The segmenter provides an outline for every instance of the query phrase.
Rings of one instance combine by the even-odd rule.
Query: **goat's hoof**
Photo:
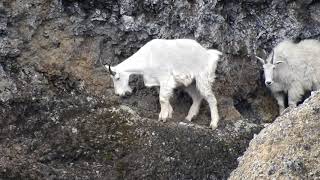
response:
[[[173,112],[172,108],[168,108],[170,109],[167,111],[161,111],[159,115],[159,121],[166,122],[167,119],[171,119],[172,118],[172,114]]]
[[[287,113],[293,109],[295,107],[289,107],[285,108],[280,114],[279,112],[279,115],[283,115]]]
[[[186,119],[184,120],[191,122],[193,118],[194,117],[190,117],[188,116],[184,118]]]
[[[159,118],[158,120],[161,122],[166,122],[168,120],[165,118]]]
[[[214,130],[218,127],[217,124],[215,124],[211,123],[210,126],[211,129]]]
[[[163,115],[159,116],[159,121],[164,122],[168,121],[167,120],[172,118],[172,115],[168,114],[167,114],[163,116],[161,116]]]

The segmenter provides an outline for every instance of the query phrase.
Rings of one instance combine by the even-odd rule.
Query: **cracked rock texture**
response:
[[[255,54],[265,57],[274,45],[286,38],[291,38],[296,40],[308,38],[320,39],[320,2],[314,0],[302,1],[230,0],[174,0],[108,0],[1,0],[0,5],[0,172],[0,178],[7,179],[106,179],[139,179],[227,179],[232,170],[237,167],[237,157],[242,155],[252,137],[262,129],[264,123],[271,123],[277,115],[277,104],[263,84],[261,65],[254,58]],[[222,61],[218,64],[216,81],[213,88],[218,100],[219,111],[221,118],[218,129],[214,131],[208,129],[210,115],[207,104],[203,103],[199,116],[191,123],[183,122],[192,100],[184,93],[177,89],[172,102],[175,113],[173,119],[166,123],[156,121],[159,109],[157,88],[144,88],[141,76],[132,76],[130,83],[134,90],[133,96],[123,99],[114,96],[112,82],[102,64],[107,63],[116,65],[131,55],[147,42],[155,38],[193,38],[207,48],[216,48],[224,53]]]
[[[251,179],[320,179],[320,126],[319,122],[320,112],[320,91],[312,95],[310,99],[307,99],[305,103],[297,108],[293,109],[275,120],[272,124],[263,129],[250,143],[249,147],[240,160],[238,168],[232,172],[230,180]]]

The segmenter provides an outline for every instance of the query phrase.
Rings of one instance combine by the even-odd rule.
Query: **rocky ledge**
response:
[[[0,177],[6,179],[136,179],[226,179],[230,173],[237,165],[236,159],[243,153],[254,133],[258,133],[262,127],[239,120],[236,124],[226,123],[221,127],[214,131],[204,126],[182,122],[178,123],[174,122],[160,123],[156,120],[143,118],[138,115],[128,106],[118,105],[112,102],[91,96],[74,95],[61,95],[57,97],[48,97],[13,100],[9,104],[1,106],[1,115],[5,120],[1,121],[0,142]]]

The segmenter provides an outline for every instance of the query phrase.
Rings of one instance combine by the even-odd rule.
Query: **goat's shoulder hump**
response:
[[[320,41],[312,39],[308,39],[301,41],[299,44],[299,46],[306,47],[320,47]]]
[[[296,47],[296,45],[293,41],[289,40],[285,40],[276,45],[276,47],[274,49],[277,54],[287,52],[288,50]]]

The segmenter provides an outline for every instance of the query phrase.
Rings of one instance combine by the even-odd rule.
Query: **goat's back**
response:
[[[151,41],[147,45],[151,54],[150,63],[153,67],[170,70],[174,70],[176,72],[200,72],[204,70],[208,65],[210,56],[207,52],[207,49],[203,47],[195,41],[190,39],[178,39],[172,40],[156,39]]]
[[[320,42],[316,40],[304,40],[297,44],[289,40],[285,40],[277,45],[274,49],[275,57],[275,61],[279,60],[283,61],[287,61],[289,64],[297,66],[305,64],[310,65],[312,65],[320,68]]]
[[[301,81],[302,84],[306,84],[307,90],[313,84],[320,84],[320,42],[316,40],[304,40],[296,44],[289,40],[285,40],[279,44],[274,48],[275,57],[275,61],[285,61],[289,68],[285,68],[285,72],[279,72],[284,80],[292,79],[294,81]]]

